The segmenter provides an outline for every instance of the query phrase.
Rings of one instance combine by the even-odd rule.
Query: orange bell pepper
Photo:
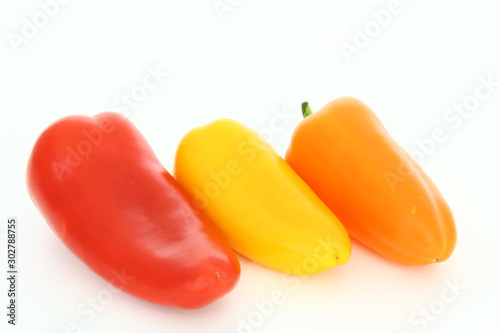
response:
[[[319,111],[311,115],[307,102],[303,104],[304,119],[295,130],[285,159],[327,205],[345,226],[351,237],[359,241],[383,256],[395,262],[406,265],[422,265],[444,261],[450,256],[454,249],[456,241],[456,230],[452,212],[435,185],[422,169],[389,134],[372,110],[362,102],[353,98],[345,97],[331,101]]]

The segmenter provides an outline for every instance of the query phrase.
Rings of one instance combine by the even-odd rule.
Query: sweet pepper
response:
[[[53,231],[71,251],[98,275],[129,294],[157,304],[190,309],[204,306],[227,294],[235,285],[239,278],[240,268],[238,259],[209,218],[202,212],[194,208],[189,195],[163,167],[145,139],[129,120],[117,113],[108,112],[91,117],[83,116],[68,116],[53,123],[37,139],[29,160],[27,172],[27,186],[32,199]]]
[[[401,264],[410,265],[422,265],[444,261],[452,254],[456,241],[456,231],[452,212],[438,189],[425,172],[389,134],[375,114],[366,104],[354,98],[344,97],[332,101],[313,115],[307,104],[303,104],[304,119],[300,122],[295,131],[285,159],[339,218],[351,236],[388,259]]]
[[[175,157],[174,176],[191,194],[196,205],[212,219],[234,250],[254,261],[276,270],[298,275],[309,275],[318,273],[346,262],[350,255],[350,239],[345,229],[337,218],[309,187],[258,133],[233,120],[221,119],[192,130],[182,138]]]

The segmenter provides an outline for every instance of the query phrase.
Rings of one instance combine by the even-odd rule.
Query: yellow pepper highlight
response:
[[[350,239],[345,229],[338,219],[310,188],[257,132],[235,121],[227,119],[220,119],[202,127],[195,128],[184,136],[179,145],[176,155],[174,170],[174,176],[192,195],[196,206],[205,212],[216,224],[234,250],[254,261],[273,269],[295,275],[312,275],[344,263],[349,259],[351,251]]]

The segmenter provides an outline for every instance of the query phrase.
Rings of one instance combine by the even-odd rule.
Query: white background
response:
[[[18,326],[6,325],[6,278],[0,278],[1,327],[9,332],[275,332],[302,331],[322,333],[347,332],[490,332],[499,330],[500,291],[498,270],[500,249],[499,178],[500,75],[499,60],[500,2],[401,2],[382,26],[372,14],[388,9],[388,2],[240,1],[219,1],[230,8],[222,14],[215,9],[213,1],[73,1],[43,10],[39,1],[0,1],[0,51],[1,233],[1,268],[6,272],[6,219],[15,215],[19,224]],[[405,267],[388,262],[354,242],[352,256],[348,264],[297,282],[284,279],[284,275],[243,259],[241,281],[230,294],[201,310],[189,311],[153,305],[120,292],[91,317],[79,315],[76,309],[87,306],[88,299],[102,296],[108,284],[93,273],[60,243],[29,199],[24,180],[26,163],[33,143],[44,128],[60,117],[72,114],[92,115],[113,108],[126,114],[142,131],[167,169],[171,170],[176,147],[182,135],[192,128],[221,117],[234,118],[263,133],[279,114],[288,114],[281,129],[266,133],[279,154],[284,154],[292,132],[300,120],[300,103],[307,99],[314,110],[345,94],[364,100],[377,114],[395,138],[416,156],[443,193],[455,214],[459,241],[450,261],[425,267]],[[132,108],[120,101],[125,95],[140,94],[142,82],[151,70],[169,73]],[[453,121],[443,118],[451,107],[465,103],[473,110],[465,117]],[[483,78],[497,83],[480,102],[475,96]],[[437,128],[445,132],[447,139],[432,146],[427,141]],[[350,58],[342,54],[341,45],[361,46]],[[282,303],[269,306],[272,291],[283,292]],[[359,31],[367,28],[372,36],[364,41]],[[258,304],[268,307],[261,311]]]

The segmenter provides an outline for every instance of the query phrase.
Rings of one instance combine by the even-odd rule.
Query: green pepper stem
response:
[[[312,111],[307,101],[306,101],[302,103],[302,113],[304,118],[306,118],[308,116],[312,115]]]

